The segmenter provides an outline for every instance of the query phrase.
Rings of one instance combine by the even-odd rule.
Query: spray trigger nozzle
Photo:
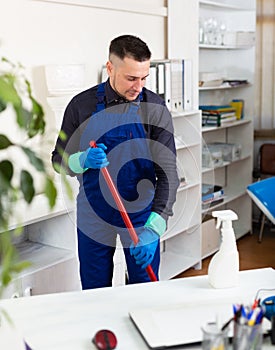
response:
[[[222,226],[227,225],[225,226],[231,225],[231,221],[237,220],[238,218],[237,214],[234,211],[230,210],[222,210],[220,211],[214,211],[212,212],[212,216],[217,218],[217,222],[216,227],[217,229],[220,228],[222,222]],[[226,224],[227,223],[229,224]]]

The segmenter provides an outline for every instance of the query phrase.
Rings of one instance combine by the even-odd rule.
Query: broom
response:
[[[118,192],[107,168],[105,167],[100,169],[104,178],[116,203],[116,204],[121,215],[123,220],[132,240],[135,245],[138,243],[139,239],[134,227],[133,226],[131,221]],[[150,264],[146,267],[146,271],[151,281],[157,281],[157,278]],[[94,141],[90,141],[90,146],[93,148],[97,148],[96,142]]]

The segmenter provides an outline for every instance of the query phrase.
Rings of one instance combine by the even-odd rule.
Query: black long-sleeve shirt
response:
[[[174,203],[176,199],[176,194],[179,183],[176,164],[176,151],[173,133],[174,133],[171,115],[165,105],[164,101],[158,95],[143,87],[143,98],[139,110],[147,138],[152,141],[150,149],[155,166],[156,179],[155,194],[152,206],[152,210],[158,213],[166,219],[173,214],[172,209]],[[91,88],[82,92],[74,97],[70,102],[66,108],[61,128],[62,133],[65,137],[59,136],[52,154],[52,162],[56,170],[56,164],[63,167],[68,175],[75,176],[67,164],[68,156],[72,154],[80,151],[79,146],[81,135],[91,115],[96,111],[97,99],[97,85]],[[112,88],[108,79],[105,85],[105,108],[121,105],[127,107],[127,101],[120,97]],[[63,157],[65,149],[67,157]],[[165,146],[160,148],[158,145]]]

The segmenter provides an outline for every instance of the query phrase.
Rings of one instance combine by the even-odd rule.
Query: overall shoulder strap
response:
[[[105,82],[104,82],[100,84],[99,83],[96,94],[97,99],[96,112],[97,113],[105,109],[105,104],[104,100],[105,94]]]
[[[140,105],[140,101],[141,103],[143,99],[143,90],[142,90],[139,95],[138,101],[132,102],[129,103],[129,108],[128,113],[137,113],[138,110]]]

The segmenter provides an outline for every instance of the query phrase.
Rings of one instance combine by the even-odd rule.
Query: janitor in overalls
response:
[[[77,176],[79,183],[79,192],[77,198],[77,231],[81,281],[83,289],[111,286],[113,274],[113,260],[118,234],[124,250],[129,283],[138,283],[150,281],[145,268],[150,264],[158,278],[160,259],[160,237],[166,230],[168,217],[173,214],[172,208],[176,198],[176,193],[179,183],[176,164],[176,153],[173,132],[172,118],[163,100],[156,94],[144,87],[146,79],[149,74],[151,53],[147,45],[140,39],[132,35],[122,35],[112,40],[109,49],[109,60],[107,64],[108,80],[79,94],[72,99],[66,108],[61,128],[66,137],[58,137],[52,156],[53,165],[58,172],[62,166],[70,176]],[[101,168],[107,166],[110,174],[117,187],[121,198],[139,237],[139,243],[135,246],[132,242],[111,194],[100,172]],[[91,140],[95,140],[98,147],[93,149],[89,145]]]

